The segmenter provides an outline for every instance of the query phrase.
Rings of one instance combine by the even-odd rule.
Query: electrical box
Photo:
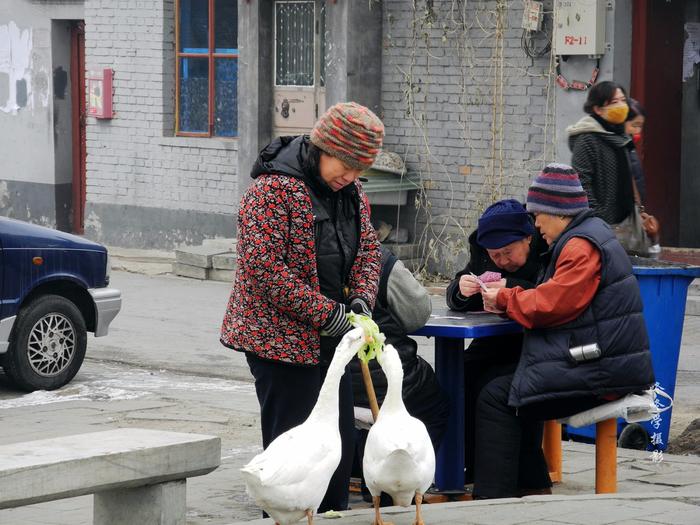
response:
[[[553,49],[554,55],[578,55],[599,56],[603,55],[606,49],[605,44],[605,26],[608,4],[608,0],[555,0],[555,14]]]
[[[89,72],[87,76],[88,84],[88,114],[99,119],[110,119],[114,117],[112,106],[112,84],[114,71],[108,67],[102,70],[95,72]]]
[[[543,4],[541,1],[531,0],[526,0],[524,4],[524,11],[521,25],[523,29],[530,31],[540,31],[541,29],[543,17]]]

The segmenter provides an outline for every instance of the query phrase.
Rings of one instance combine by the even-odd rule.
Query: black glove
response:
[[[371,318],[372,316],[372,312],[365,300],[359,297],[357,297],[351,300],[350,308],[355,314],[359,314],[364,315]]]
[[[347,310],[347,306],[341,303],[337,303],[332,313],[322,327],[322,331],[327,335],[333,337],[341,337],[354,328],[352,325],[346,318]]]

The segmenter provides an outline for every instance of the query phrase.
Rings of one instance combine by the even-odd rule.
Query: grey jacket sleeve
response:
[[[390,309],[401,323],[408,334],[424,326],[429,319],[432,309],[430,297],[427,291],[413,276],[400,260],[397,260],[389,276],[387,286],[387,301]]]

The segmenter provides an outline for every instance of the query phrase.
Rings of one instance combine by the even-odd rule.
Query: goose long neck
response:
[[[385,370],[385,374],[387,378],[387,392],[382,407],[392,411],[405,410],[405,406],[403,402],[402,395],[403,371],[399,365],[398,369]]]
[[[336,353],[328,368],[325,379],[320,390],[317,402],[308,419],[331,418],[337,422],[339,411],[339,383],[345,371],[345,366],[349,360],[342,359],[342,356]]]

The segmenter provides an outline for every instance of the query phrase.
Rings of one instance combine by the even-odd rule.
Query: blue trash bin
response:
[[[680,350],[688,288],[693,279],[700,276],[700,267],[633,257],[633,272],[638,280],[644,309],[643,313],[649,336],[652,359],[657,385],[673,398],[675,393],[675,386]],[[650,438],[648,450],[665,450],[667,447],[672,413],[672,408],[656,416],[653,420],[640,423]],[[567,426],[566,431],[569,436],[584,438],[585,442],[595,439],[595,425],[578,428]],[[618,436],[627,423],[622,419],[618,419]],[[659,399],[661,406],[666,406],[667,400]]]

